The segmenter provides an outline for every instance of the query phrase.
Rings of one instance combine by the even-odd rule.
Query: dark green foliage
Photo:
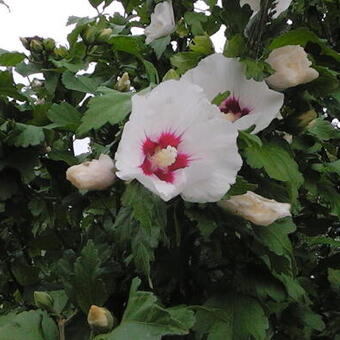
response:
[[[131,36],[131,28],[148,26],[154,6],[161,1],[121,0],[126,16],[102,14],[112,0],[90,0],[91,5],[99,11],[96,18],[70,17],[68,24],[74,26],[68,37],[69,47],[59,46],[51,39],[28,37],[22,39],[27,53],[0,51],[0,340],[64,340],[62,333],[66,328],[66,340],[88,340],[92,336],[85,317],[91,304],[107,307],[120,322],[110,333],[94,335],[95,340],[251,340],[323,340],[340,339],[340,192],[340,132],[330,124],[333,119],[340,116],[340,10],[338,1],[294,0],[288,12],[276,19],[262,11],[254,17],[248,5],[240,7],[238,0],[224,0],[221,7],[213,0],[205,0],[210,11],[194,11],[195,1],[173,0],[177,25],[175,33],[145,45],[143,36]],[[117,181],[110,189],[98,192],[79,192],[64,177],[68,167],[107,153],[114,157],[124,125],[131,111],[131,91],[119,92],[116,85],[119,77],[128,72],[133,92],[147,91],[163,79],[177,78],[215,50],[210,38],[222,25],[226,26],[227,43],[223,53],[229,57],[238,57],[245,66],[247,77],[262,81],[274,71],[264,62],[272,49],[289,44],[299,44],[304,47],[320,76],[316,81],[286,90],[281,120],[274,120],[269,127],[257,135],[241,132],[237,141],[244,164],[226,198],[252,191],[271,199],[293,203],[293,217],[279,220],[267,227],[256,226],[219,208],[216,204],[192,204],[176,198],[166,203],[136,182]],[[73,155],[73,136],[91,138],[92,154]],[[47,292],[54,303],[48,312],[37,309],[34,303],[34,291]],[[32,84],[26,85],[14,81],[13,70],[25,77],[29,76]],[[216,105],[231,94],[226,91],[215,98]],[[261,5],[272,6],[274,1],[265,0]],[[87,69],[92,62],[96,65],[92,72]]]

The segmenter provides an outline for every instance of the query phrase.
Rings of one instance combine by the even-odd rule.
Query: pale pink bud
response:
[[[93,160],[89,162],[85,162],[78,165],[73,166],[68,169],[66,173],[66,177],[73,185],[79,189],[84,190],[103,190],[107,188],[113,184],[116,178],[114,170],[114,164],[112,159],[107,155],[101,154],[98,160]]]
[[[309,59],[304,49],[298,45],[288,45],[276,49],[272,51],[266,61],[276,72],[266,79],[266,81],[271,88],[278,90],[282,90],[302,84],[310,82],[319,77],[319,73],[314,69],[310,67],[312,63]]]
[[[290,209],[290,204],[286,203],[280,203],[274,200],[268,199],[252,192],[249,191],[245,194],[241,195],[233,196],[229,199],[225,200],[221,200],[218,204],[220,207],[228,210],[232,213],[240,216],[244,218],[257,225],[266,226],[270,225],[278,219],[289,216],[291,216]]]

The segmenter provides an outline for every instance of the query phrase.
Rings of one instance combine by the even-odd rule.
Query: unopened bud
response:
[[[93,44],[95,42],[98,35],[98,28],[94,26],[88,26],[81,34],[81,35],[85,43],[89,44]]]
[[[30,43],[28,39],[23,37],[20,37],[20,40],[24,47],[28,50],[30,49]]]
[[[107,155],[101,154],[98,160],[95,159],[89,162],[85,162],[78,165],[73,166],[68,169],[66,173],[66,177],[73,185],[79,189],[84,190],[102,190],[106,189],[111,186],[114,182],[116,178],[114,170],[114,164],[112,159]]]
[[[48,39],[44,39],[43,41],[43,45],[46,51],[48,52],[52,52],[56,46],[55,45],[55,41],[53,39],[49,38]]]
[[[126,92],[130,90],[131,83],[129,77],[129,75],[126,71],[118,80],[117,85],[116,83],[116,88],[117,90],[122,92]]]
[[[273,223],[278,219],[289,216],[291,216],[290,210],[291,206],[287,203],[281,203],[274,200],[268,199],[257,194],[253,192],[248,191],[246,194],[233,196],[229,199],[222,200],[217,203],[219,207],[229,210],[233,214],[240,216],[248,220],[257,225],[268,226]]]
[[[30,50],[34,52],[39,53],[43,51],[43,46],[41,42],[42,41],[40,41],[36,39],[32,39],[29,46],[30,46]]]
[[[53,299],[48,293],[40,291],[35,291],[34,294],[34,299],[35,305],[39,308],[43,309],[49,312],[52,312],[53,310],[53,305],[54,301]]]
[[[53,52],[56,59],[62,59],[67,57],[68,55],[68,51],[66,47],[62,46],[59,47],[54,49]]]
[[[92,305],[89,310],[87,319],[88,323],[92,329],[97,330],[101,332],[107,332],[111,330],[114,326],[114,319],[111,313],[106,308],[95,306],[97,305]]]
[[[106,28],[102,30],[99,34],[97,38],[98,42],[105,42],[109,39],[112,34],[112,32],[113,32],[111,28]]]

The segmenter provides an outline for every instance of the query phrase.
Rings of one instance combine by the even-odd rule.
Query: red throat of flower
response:
[[[177,151],[177,149],[181,142],[181,137],[173,133],[167,132],[162,134],[155,140],[153,140],[148,137],[142,142],[142,151],[144,155],[144,161],[140,166],[146,176],[156,176],[161,180],[169,183],[173,183],[175,179],[176,171],[185,168],[189,166],[189,155]]]
[[[226,114],[226,118],[231,121],[233,122],[250,113],[251,109],[247,107],[241,106],[239,99],[237,98],[233,95],[233,96],[229,97],[225,100],[219,105],[219,109]]]

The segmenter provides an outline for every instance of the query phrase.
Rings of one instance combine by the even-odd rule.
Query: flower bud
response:
[[[290,209],[290,204],[286,203],[280,203],[274,200],[268,199],[249,191],[245,194],[241,195],[233,196],[229,199],[218,202],[218,206],[225,209],[229,210],[232,214],[238,215],[244,218],[257,225],[266,226],[270,225],[278,219],[289,216],[291,216]]]
[[[319,77],[319,74],[316,70],[310,67],[313,63],[309,60],[305,51],[300,45],[288,45],[276,49],[272,51],[266,61],[276,72],[266,79],[269,86],[276,90],[282,90],[302,84],[310,82]]]
[[[42,291],[35,291],[34,294],[34,299],[35,305],[39,308],[43,309],[49,312],[52,312],[53,310],[53,305],[54,301],[52,297],[47,293]]]
[[[24,47],[28,50],[30,49],[30,43],[28,38],[20,37],[20,40]]]
[[[122,92],[126,92],[130,90],[131,83],[129,77],[129,75],[126,71],[118,80],[117,85],[116,83],[116,88],[117,90]]]
[[[98,28],[95,26],[88,26],[81,34],[82,37],[85,43],[89,44],[93,44],[95,42],[98,35]]]
[[[113,32],[111,28],[106,28],[102,30],[99,34],[97,38],[97,41],[100,42],[105,42],[109,39],[112,34],[112,32]]]
[[[112,159],[107,155],[101,154],[98,160],[93,160],[89,162],[85,162],[78,165],[73,166],[68,169],[66,173],[66,177],[73,185],[79,189],[84,190],[103,190],[107,188],[113,184],[116,177],[114,171],[114,164]]]
[[[39,53],[43,51],[43,46],[41,41],[36,39],[32,39],[30,42],[29,46],[31,51],[34,52]]]
[[[156,4],[154,11],[151,16],[151,21],[150,25],[145,28],[146,44],[149,44],[156,39],[165,36],[169,35],[175,31],[176,27],[173,9],[171,0],[170,1],[166,1]]]
[[[67,57],[68,55],[68,51],[66,47],[62,46],[59,47],[54,49],[53,52],[54,55],[56,59],[62,59]]]
[[[95,306],[97,305],[92,305],[89,310],[87,319],[88,323],[92,329],[97,330],[103,332],[107,332],[109,331],[113,328],[114,324],[114,319],[111,313],[106,308]]]
[[[44,49],[49,52],[52,52],[56,46],[55,45],[55,41],[53,39],[49,38],[48,39],[44,39],[43,42]]]

